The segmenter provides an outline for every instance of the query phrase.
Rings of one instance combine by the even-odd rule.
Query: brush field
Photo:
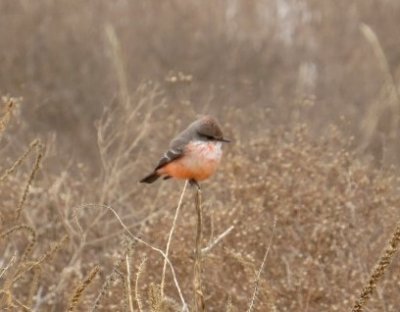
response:
[[[400,2],[396,0],[317,1],[313,0],[217,1],[172,0],[164,1],[0,0],[0,157],[0,311],[182,311],[185,304],[195,312],[194,270],[196,230],[195,189],[187,187],[175,224],[174,217],[185,182],[169,180],[146,185],[137,182],[151,170],[167,147],[170,139],[202,113],[216,116],[231,144],[225,145],[223,161],[216,175],[202,184],[203,214],[203,253],[201,275],[206,311],[225,312],[248,311],[370,311],[400,311],[400,260],[396,252],[400,241],[400,139]]]

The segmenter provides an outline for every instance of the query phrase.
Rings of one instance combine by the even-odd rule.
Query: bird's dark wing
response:
[[[177,159],[183,156],[184,154],[186,145],[191,141],[193,135],[189,128],[187,129],[186,129],[173,139],[170,144],[169,149],[163,156],[160,160],[156,168],[155,167],[155,171],[161,168],[166,165],[172,161]]]
[[[183,150],[180,148],[171,148],[165,153],[159,161],[159,162],[156,168],[155,167],[155,171],[163,167],[172,161],[177,159],[183,156]]]

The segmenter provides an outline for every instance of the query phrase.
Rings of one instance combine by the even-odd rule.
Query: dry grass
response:
[[[205,297],[202,279],[203,271],[203,261],[202,246],[201,248],[203,237],[203,216],[202,193],[200,187],[197,187],[195,195],[195,209],[197,218],[196,225],[195,253],[194,258],[193,288],[194,294],[193,293],[194,302],[194,306],[193,310],[197,312],[201,312],[206,311]]]
[[[399,63],[398,24],[400,9],[398,1],[362,1],[339,2],[307,1],[225,2],[181,0],[165,1],[20,1],[0,2],[0,53],[2,106],[0,112],[0,310],[19,311],[196,311],[245,311],[400,311],[398,296],[399,239],[400,201],[399,156]],[[202,184],[202,216],[200,224],[192,196],[184,196],[183,183],[169,180],[145,187],[137,182],[155,163],[174,134],[203,112],[217,116],[232,144],[225,146],[224,160],[216,176]]]
[[[366,305],[370,297],[373,293],[388,267],[390,265],[393,258],[398,249],[398,246],[400,242],[400,227],[398,224],[394,231],[392,237],[389,242],[389,246],[385,250],[380,259],[378,263],[374,269],[368,281],[367,286],[365,286],[359,298],[353,308],[352,312],[359,312],[365,310]]]
[[[91,283],[98,273],[100,269],[97,265],[90,271],[88,275],[80,284],[76,289],[70,301],[68,309],[69,312],[76,311],[80,300],[84,291],[89,285]]]

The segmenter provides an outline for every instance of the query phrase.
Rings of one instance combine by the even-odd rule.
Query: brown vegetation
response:
[[[400,48],[399,39],[400,2],[396,1],[255,1],[114,1],[0,1],[0,93],[3,97],[0,115],[0,201],[0,309],[18,311],[181,311],[185,303],[194,311],[196,288],[208,311],[352,311],[400,311],[398,292],[400,262],[395,255],[400,241],[398,224],[400,220],[399,163]],[[137,182],[152,167],[172,136],[202,112],[217,116],[232,144],[226,146],[223,163],[217,174],[202,186],[202,239],[196,243],[195,189],[188,187],[179,201],[183,183],[174,180],[147,186]]]

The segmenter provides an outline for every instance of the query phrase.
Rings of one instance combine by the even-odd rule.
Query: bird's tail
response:
[[[148,183],[148,184],[152,183],[157,180],[160,176],[156,171],[154,171],[148,175],[141,180],[140,179],[140,183]]]

